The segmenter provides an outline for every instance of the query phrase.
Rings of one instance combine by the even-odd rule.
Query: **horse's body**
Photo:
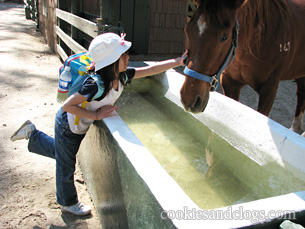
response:
[[[221,82],[225,95],[238,101],[241,88],[248,84],[259,94],[258,112],[268,116],[272,107],[280,80],[290,80],[295,79],[297,83],[297,93],[298,101],[294,120],[291,128],[297,132],[301,131],[305,106],[305,0],[234,0],[230,1],[222,0],[197,0],[198,8],[191,20],[186,26],[186,33],[188,40],[189,57],[188,68],[212,77],[217,72],[228,54],[232,41],[232,36],[236,23],[236,17],[240,26],[235,59],[222,73]],[[211,84],[186,75],[186,79],[181,91],[181,99],[186,110],[196,113],[204,110],[208,101]]]

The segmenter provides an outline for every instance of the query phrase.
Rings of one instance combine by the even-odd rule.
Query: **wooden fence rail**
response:
[[[56,9],[56,17],[62,20],[86,34],[93,38],[97,36],[99,31],[98,26],[97,24],[68,12],[58,9]],[[68,47],[71,50],[75,53],[82,52],[80,51],[85,51],[86,49],[78,43],[71,37],[67,34],[58,26],[56,26],[56,34]],[[68,56],[68,55],[65,51],[61,46],[60,44],[57,44],[57,52],[64,61]]]
[[[59,9],[56,9],[56,16],[61,19],[67,22],[73,26],[77,28],[90,36],[94,38],[98,34],[97,31],[97,24],[70,13]]]
[[[57,8],[56,11],[56,17],[66,23],[73,28],[76,28],[82,32],[88,35],[92,38],[96,37],[98,34],[106,32],[123,32],[124,30],[123,28],[105,24],[103,24],[101,18],[97,18],[97,23],[88,20],[80,17],[73,14]],[[70,36],[66,33],[64,31],[60,26],[56,26],[56,34],[62,42],[57,43],[57,52],[64,61],[68,56],[65,50],[61,45],[63,41],[65,44],[72,52],[76,53],[87,50],[83,46],[78,43]],[[74,29],[70,29],[70,31]]]

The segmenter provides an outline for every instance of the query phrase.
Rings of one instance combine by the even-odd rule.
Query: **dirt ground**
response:
[[[81,172],[78,167],[76,173],[76,184],[80,200],[94,209],[90,217],[75,217],[67,213],[61,213],[55,197],[55,161],[51,159],[27,152],[27,141],[24,140],[12,143],[9,139],[12,134],[22,123],[28,119],[32,120],[36,127],[53,137],[54,116],[60,105],[55,101],[58,76],[58,69],[61,64],[58,58],[45,43],[40,33],[35,31],[36,26],[33,21],[25,19],[24,6],[19,4],[7,3],[0,3],[0,124],[0,206],[0,228],[101,228],[100,224]],[[271,118],[289,128],[294,115],[296,101],[296,85],[292,80],[280,84],[276,100],[271,113]],[[242,92],[241,101],[255,109],[257,105],[258,96],[247,86]],[[149,59],[143,55],[143,59]]]
[[[55,114],[60,105],[56,101],[56,92],[58,76],[58,69],[61,63],[57,57],[45,43],[40,33],[36,31],[36,26],[33,21],[25,19],[24,6],[10,3],[0,3],[0,113],[0,198],[0,228],[101,228],[95,209],[90,217],[75,217],[68,213],[61,213],[59,206],[56,202],[55,187],[55,160],[27,152],[27,140],[18,141],[13,143],[9,140],[11,135],[22,123],[28,119],[32,120],[36,127],[48,134],[53,136],[53,132]],[[77,168],[76,177],[76,184],[80,200],[94,208],[79,168]]]

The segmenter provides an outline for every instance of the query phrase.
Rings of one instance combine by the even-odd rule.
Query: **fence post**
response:
[[[34,7],[35,20],[36,24],[36,31],[39,31],[39,5],[38,0],[35,0]]]
[[[28,4],[28,2],[25,7],[25,15],[26,19],[31,19],[31,18],[30,14],[31,16],[30,7]]]
[[[107,24],[112,24],[111,16],[112,12],[111,3],[112,0],[111,1],[109,0],[100,0],[100,18],[103,18],[104,23]]]
[[[31,18],[34,22],[35,20],[35,5],[34,0],[32,0],[30,2],[31,14]]]
[[[104,6],[104,1],[102,0],[100,0],[100,18],[97,18],[97,25],[98,35],[102,33],[103,33],[103,23],[102,25],[103,21],[103,15],[104,17],[103,12],[103,8],[107,6]]]
[[[103,18],[99,18],[95,19],[97,20],[97,28],[98,34],[99,36],[102,32],[103,34]]]

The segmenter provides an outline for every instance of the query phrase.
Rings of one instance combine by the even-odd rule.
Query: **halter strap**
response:
[[[233,33],[232,45],[226,58],[224,62],[217,73],[215,75],[211,76],[206,75],[195,71],[191,69],[190,69],[186,66],[183,73],[194,78],[200,80],[210,83],[211,87],[211,91],[215,91],[219,85],[220,76],[231,60],[231,64],[232,63],[234,59],[236,54],[236,50],[234,49],[238,48],[238,40],[239,28],[239,24],[237,18],[236,19],[236,24]]]
[[[211,77],[212,76],[205,75],[190,69],[186,66],[184,70],[184,74],[185,74],[192,77],[193,78],[204,81],[210,83],[211,87],[211,91],[214,87],[216,91],[217,86],[218,88],[219,81],[215,75]]]

